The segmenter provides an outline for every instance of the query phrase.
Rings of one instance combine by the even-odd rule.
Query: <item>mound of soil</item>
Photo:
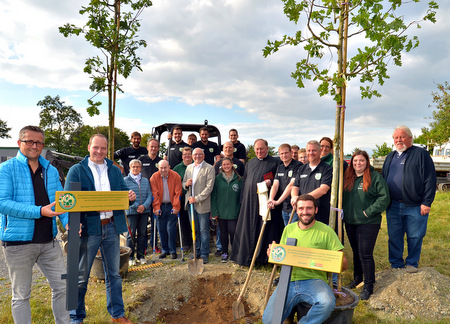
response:
[[[139,323],[147,324],[160,322],[167,323],[233,323],[232,305],[237,299],[247,273],[247,268],[237,268],[229,264],[206,264],[204,273],[197,276],[190,274],[186,265],[166,266],[153,269],[150,277],[135,281],[133,285],[134,296],[132,301],[127,303],[130,312],[137,317]],[[246,318],[255,320],[262,315],[261,310],[269,274],[255,270],[246,293],[242,301],[246,311]]]
[[[236,301],[247,274],[248,268],[237,267],[229,263],[210,263],[205,266],[205,271],[200,275],[195,276],[189,273],[186,263],[182,264],[176,263],[162,266],[141,274],[142,279],[132,278],[131,282],[133,293],[133,297],[127,299],[125,303],[134,319],[139,323],[218,323],[253,323],[261,319],[265,293],[270,275],[269,271],[254,270],[249,285],[242,301],[245,307],[246,318],[239,321],[233,321],[232,303]],[[388,320],[399,319],[409,320],[413,319],[440,320],[448,318],[450,314],[449,304],[450,296],[450,279],[431,268],[420,268],[418,273],[410,274],[403,270],[388,270],[378,273],[374,293],[369,300],[366,305],[377,313],[378,317]],[[128,273],[133,276],[137,275]]]
[[[374,293],[368,301],[368,306],[377,312],[380,317],[391,318],[389,317],[402,318],[408,320],[416,319],[439,320],[449,318],[450,314],[450,279],[431,268],[419,268],[418,273],[406,273],[405,269],[397,270],[391,269],[377,273]]]

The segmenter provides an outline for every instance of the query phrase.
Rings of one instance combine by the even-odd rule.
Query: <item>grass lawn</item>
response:
[[[424,240],[420,263],[419,267],[432,267],[446,276],[450,276],[450,242],[449,238],[450,220],[448,209],[450,205],[450,193],[437,193],[429,217],[427,234]],[[33,324],[47,324],[53,322],[51,307],[51,293],[48,285],[43,278],[37,285],[33,286],[31,301]],[[88,323],[110,323],[110,317],[106,310],[106,300],[104,283],[90,283],[86,300],[88,315]],[[376,271],[381,271],[389,268],[387,243],[388,239],[385,218],[382,225],[377,241],[374,253],[376,265]],[[10,308],[10,287],[8,278],[0,278],[0,323],[4,324],[13,323]],[[360,302],[354,313],[353,322],[362,324],[381,323],[387,323],[379,318],[371,310],[366,307],[367,302]],[[342,281],[344,285],[352,280],[352,259],[351,248],[346,240],[345,253],[349,261],[350,270],[345,271]],[[124,282],[124,295],[125,305],[128,305],[127,301],[133,293],[133,279],[136,280],[139,276],[129,276]],[[426,319],[414,320],[397,320],[392,323],[448,323],[448,321],[432,322]]]

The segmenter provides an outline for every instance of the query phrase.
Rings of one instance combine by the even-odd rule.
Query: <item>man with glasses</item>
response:
[[[60,246],[55,239],[57,233],[56,216],[60,218],[62,224],[66,227],[68,220],[68,213],[57,213],[52,210],[55,205],[55,191],[62,190],[58,172],[49,162],[40,156],[44,146],[44,132],[37,126],[26,126],[20,130],[18,143],[19,151],[16,156],[0,165],[0,236],[11,281],[12,298],[11,307],[14,323],[31,323],[31,310],[29,301],[31,292],[32,272],[34,264],[38,266],[48,281],[52,290],[52,307],[55,323],[66,323],[70,322],[69,313],[65,310],[66,300],[66,284],[60,275],[66,272],[64,260]]]
[[[203,263],[207,263],[209,259],[209,254],[210,250],[209,246],[210,236],[209,222],[211,207],[211,196],[214,185],[215,177],[214,168],[205,161],[205,154],[201,148],[196,148],[193,152],[193,157],[194,163],[189,165],[186,170],[183,181],[183,187],[186,191],[186,199],[185,208],[188,209],[190,204],[194,204],[194,213],[189,216],[194,217],[195,225],[196,237],[200,239],[200,244],[196,244],[197,253],[203,261]]]

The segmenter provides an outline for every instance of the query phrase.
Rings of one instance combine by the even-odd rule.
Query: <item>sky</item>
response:
[[[289,21],[283,12],[283,2],[278,0],[156,0],[142,13],[139,38],[147,41],[148,47],[139,49],[137,53],[142,59],[142,72],[134,70],[128,79],[121,79],[125,93],[120,95],[117,102],[116,126],[130,134],[134,131],[149,133],[153,127],[165,123],[202,123],[206,120],[221,130],[223,140],[227,138],[229,129],[236,128],[239,132],[240,139],[245,145],[252,144],[256,138],[265,138],[274,148],[285,142],[303,147],[310,140],[334,136],[335,104],[330,96],[319,97],[315,82],[306,82],[304,89],[299,89],[290,75],[298,61],[306,56],[301,46],[284,48],[264,59],[262,52],[268,40],[277,40],[286,34],[292,34],[303,27]],[[81,27],[87,19],[77,12],[89,1],[31,0],[3,0],[0,9],[0,118],[10,126],[12,139],[0,139],[0,147],[16,146],[19,129],[26,125],[38,125],[40,108],[36,103],[49,95],[53,97],[59,95],[65,105],[70,105],[82,115],[84,123],[90,125],[108,125],[106,100],[103,94],[94,98],[104,102],[99,116],[91,117],[86,113],[87,101],[94,94],[89,91],[90,77],[83,71],[85,59],[101,54],[81,37],[64,38],[57,28],[69,22]],[[421,128],[427,126],[433,109],[431,92],[437,90],[437,84],[449,81],[450,54],[450,1],[438,0],[437,23],[423,22],[420,29],[413,27],[406,34],[419,36],[420,44],[417,49],[403,55],[401,68],[390,64],[387,69],[390,77],[383,86],[372,85],[382,93],[382,98],[360,99],[358,80],[353,79],[348,83],[344,143],[344,152],[349,153],[356,147],[372,152],[376,145],[386,142],[391,146],[393,129],[400,124],[409,126],[415,136],[421,135]],[[408,21],[417,19],[427,10],[425,1],[398,12]],[[364,45],[365,40],[356,38],[349,41],[349,54],[355,53],[358,46]],[[334,69],[337,56],[334,52],[331,58],[324,59],[324,65]]]

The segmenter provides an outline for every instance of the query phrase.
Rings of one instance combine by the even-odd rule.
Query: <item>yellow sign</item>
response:
[[[117,210],[125,210],[129,208],[128,191],[56,191],[55,202],[56,200],[55,211],[58,212],[77,212],[94,211]]]
[[[343,255],[343,251],[334,251],[286,245],[272,244],[272,248],[269,257],[269,262],[272,263],[318,270],[337,273],[341,273]]]

